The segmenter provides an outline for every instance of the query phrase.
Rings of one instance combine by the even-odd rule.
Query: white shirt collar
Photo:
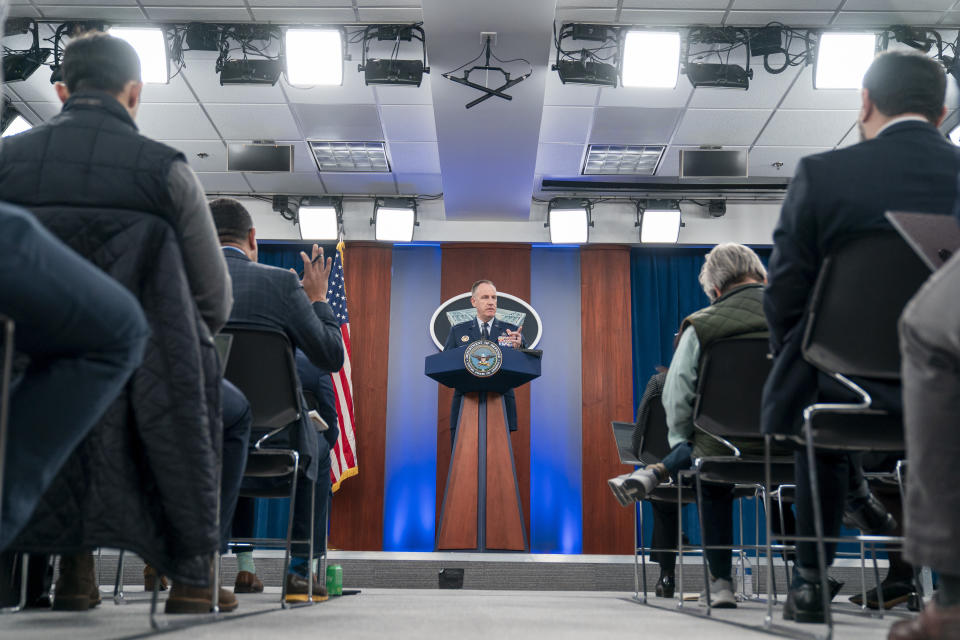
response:
[[[921,116],[901,116],[893,119],[888,122],[882,127],[877,131],[876,135],[880,135],[883,131],[894,125],[902,122],[913,121],[928,122],[928,120]]]

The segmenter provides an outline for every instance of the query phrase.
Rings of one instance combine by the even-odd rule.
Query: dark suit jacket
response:
[[[802,409],[815,400],[824,388],[818,384],[817,370],[802,359],[801,344],[807,321],[807,309],[821,264],[828,253],[849,238],[868,232],[891,228],[884,216],[885,211],[908,211],[950,215],[957,196],[957,177],[960,172],[960,150],[949,142],[935,127],[925,122],[907,121],[892,125],[875,138],[853,146],[803,158],[788,190],[774,235],[774,248],[770,259],[763,307],[769,324],[774,362],[763,392],[762,426],[766,433],[795,433],[799,427]],[[873,390],[879,399],[886,395],[886,409],[900,410],[899,391]]]
[[[240,251],[224,247],[224,254],[232,281],[234,303],[229,323],[258,326],[285,331],[295,348],[300,349],[315,366],[326,371],[338,371],[344,363],[343,341],[338,322],[328,304],[324,302],[311,303],[305,294],[296,275],[288,270],[252,262]],[[312,459],[306,471],[308,477],[315,480],[318,458],[328,449],[317,438],[315,430],[304,413],[298,434],[300,445]]]
[[[477,340],[481,339],[480,329],[476,319],[458,324],[452,327],[444,346],[444,351],[460,347],[464,347]],[[508,427],[512,431],[517,430],[517,423],[516,404],[514,391],[512,389],[503,395]],[[517,327],[494,318],[491,323],[489,340],[496,342],[500,334],[505,334],[507,329],[516,331]],[[451,432],[456,430],[459,418],[462,396],[462,392],[455,390],[451,406],[451,414],[450,418]],[[462,339],[466,337],[466,342]]]

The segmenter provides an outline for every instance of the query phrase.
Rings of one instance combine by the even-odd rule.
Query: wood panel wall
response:
[[[469,290],[474,281],[487,278],[494,282],[498,290],[530,301],[530,245],[463,243],[442,245],[441,299],[445,300]],[[529,477],[530,455],[530,399],[529,384],[515,390],[518,422],[518,431],[512,433],[511,438],[527,536],[530,532]],[[451,453],[450,425],[449,415],[453,391],[440,385],[438,403],[437,501],[436,513],[438,520],[444,492]],[[629,285],[626,294],[629,301]]]
[[[583,553],[622,554],[631,553],[633,545],[632,510],[620,507],[609,491],[607,479],[631,470],[619,463],[619,457],[610,429],[610,420],[630,420],[633,414],[630,261],[630,247],[599,245],[584,247],[581,251],[581,313],[583,386],[582,395]]]
[[[344,481],[332,500],[330,545],[339,549],[381,551],[383,539],[385,434],[388,372],[386,359],[389,349],[392,246],[377,243],[353,242],[347,244],[345,251],[345,273],[350,315],[352,375],[359,474]]]

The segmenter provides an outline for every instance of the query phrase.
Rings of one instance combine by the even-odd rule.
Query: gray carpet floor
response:
[[[677,613],[674,601],[651,598],[652,607],[637,604],[622,592],[567,592],[389,589],[365,589],[358,595],[339,597],[314,606],[284,611],[279,608],[279,589],[268,587],[268,594],[240,595],[240,608],[234,613],[222,615],[219,622],[170,631],[159,637],[175,639],[288,639],[341,638],[347,640],[401,640],[515,638],[523,640],[582,640],[586,638],[666,638],[738,640],[771,636],[761,632],[765,604],[741,603],[737,610],[714,611],[713,620]],[[35,640],[54,638],[117,640],[151,635],[147,595],[139,588],[128,591],[129,604],[117,606],[108,597],[97,609],[82,613],[31,611],[0,617],[0,639]],[[909,615],[901,606],[882,620],[855,614],[852,605],[840,604],[834,607],[837,624],[834,637],[841,640],[882,639],[892,622]],[[785,624],[792,631],[824,633],[825,626]],[[162,622],[180,624],[188,621],[184,616],[159,616]],[[696,602],[686,602],[685,610],[704,613]],[[758,630],[748,630],[731,623],[756,626]],[[778,607],[773,620],[783,625]]]

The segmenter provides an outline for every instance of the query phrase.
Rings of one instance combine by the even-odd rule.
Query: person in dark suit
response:
[[[501,336],[505,336],[504,343],[513,348],[522,348],[523,338],[519,327],[499,320],[495,316],[497,308],[497,291],[495,285],[489,280],[479,280],[471,286],[471,305],[477,309],[477,319],[453,325],[444,346],[444,351],[465,346],[482,338],[497,342]],[[512,431],[517,431],[517,419],[515,395],[512,389],[503,394],[508,428]],[[463,392],[455,390],[452,401],[450,418],[451,444],[455,439],[455,431],[458,425]]]
[[[800,162],[788,191],[774,235],[774,248],[769,264],[764,310],[768,321],[774,363],[763,392],[762,427],[767,434],[797,434],[803,408],[817,400],[833,399],[825,380],[801,356],[801,344],[806,326],[806,312],[823,259],[847,238],[890,227],[883,214],[891,209],[949,215],[957,195],[957,176],[960,171],[960,151],[946,140],[937,128],[944,116],[945,75],[942,67],[932,59],[913,53],[891,52],[879,56],[865,73],[858,124],[863,142],[850,147],[807,157]],[[783,617],[803,622],[823,622],[816,544],[800,542],[798,546],[798,567]],[[816,459],[826,536],[838,535],[851,472],[857,464],[849,455],[818,454]],[[806,453],[796,453],[797,523],[799,535],[814,535],[813,511]],[[873,385],[868,389],[878,408],[901,411],[900,388]],[[836,546],[828,545],[828,565]]]
[[[314,366],[326,371],[338,371],[344,363],[344,346],[338,322],[326,300],[328,279],[332,264],[330,258],[324,259],[322,249],[314,244],[311,257],[301,252],[304,268],[302,282],[295,272],[257,263],[258,254],[255,229],[249,212],[236,200],[221,198],[212,202],[210,206],[233,284],[234,303],[229,322],[282,330]],[[330,489],[330,451],[332,444],[319,436],[304,411],[298,426],[296,438],[301,456],[310,458],[303,475],[316,483],[314,533],[315,554],[324,549],[326,514]],[[307,545],[294,545],[293,556],[286,578],[288,595],[298,596],[307,593]],[[310,485],[300,481],[297,488],[292,537],[299,539],[308,538],[310,519]],[[238,580],[235,591],[242,592],[261,590],[250,555],[238,560]],[[239,504],[234,522],[234,534],[252,538],[251,510],[247,504]],[[325,595],[325,588],[316,582],[313,594]]]

